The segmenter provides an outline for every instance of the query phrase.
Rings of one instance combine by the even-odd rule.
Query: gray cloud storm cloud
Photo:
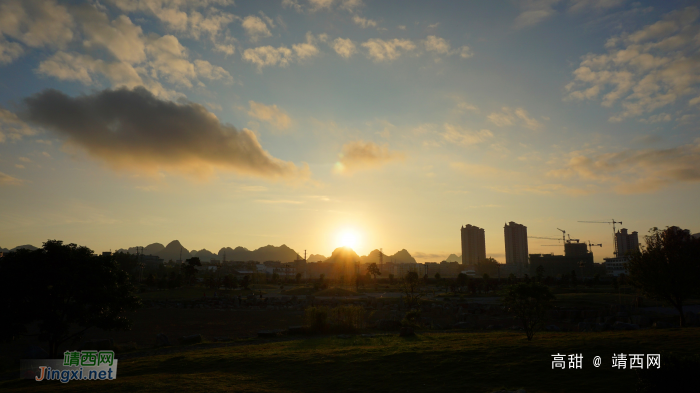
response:
[[[26,121],[52,131],[67,138],[67,143],[85,150],[89,155],[106,163],[112,168],[152,172],[161,170],[199,177],[208,177],[217,169],[233,171],[240,174],[268,178],[298,179],[308,177],[308,166],[298,167],[293,163],[277,159],[264,150],[253,132],[247,129],[239,130],[230,125],[221,123],[217,117],[197,103],[177,103],[159,99],[144,88],[107,90],[88,95],[70,97],[56,90],[46,90],[24,100],[25,107],[19,115]]]

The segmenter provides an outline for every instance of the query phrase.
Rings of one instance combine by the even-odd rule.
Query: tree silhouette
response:
[[[85,331],[93,327],[105,330],[128,330],[132,323],[122,315],[125,311],[134,310],[142,303],[135,294],[135,289],[127,273],[121,269],[112,256],[95,256],[89,248],[72,244],[64,245],[62,241],[48,240],[42,248],[32,251],[22,249],[0,258],[0,314],[2,318],[0,325],[0,337],[6,341],[29,334],[29,326],[36,324],[39,340],[48,342],[50,358],[56,358],[60,345],[69,340],[79,341]]]
[[[376,276],[379,275],[381,275],[381,272],[379,268],[376,263],[372,263],[367,266],[367,273],[373,275],[373,276],[376,281]]]
[[[195,266],[202,266],[199,258],[194,256],[193,258],[187,259],[185,264],[183,264],[181,268],[187,282],[191,284],[195,282],[195,278],[197,273],[197,270]]]
[[[635,287],[641,290],[644,295],[650,298],[665,301],[678,310],[680,317],[680,325],[684,327],[685,321],[683,310],[683,305],[687,299],[700,294],[700,239],[693,238],[689,233],[677,227],[669,227],[663,231],[652,227],[650,235],[645,236],[646,244],[642,251],[631,255],[627,267],[629,274],[628,281]]]
[[[514,313],[521,323],[526,334],[528,341],[531,341],[534,335],[534,331],[542,325],[546,316],[546,311],[552,307],[551,301],[555,298],[548,287],[540,283],[532,282],[508,286],[506,289],[504,297],[502,301],[509,311]]]

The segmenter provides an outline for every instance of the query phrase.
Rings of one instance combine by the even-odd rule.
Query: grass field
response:
[[[524,388],[528,392],[634,392],[635,373],[628,369],[620,370],[611,368],[611,356],[615,353],[662,353],[661,363],[663,368],[665,354],[691,355],[700,352],[700,328],[593,333],[539,333],[529,343],[521,332],[446,333],[420,334],[412,339],[393,336],[343,339],[332,337],[202,350],[122,360],[119,364],[117,380],[109,382],[74,381],[69,383],[17,380],[0,383],[0,390],[35,391],[41,389],[56,391],[198,391],[299,392],[442,392],[450,391],[490,392],[500,388]],[[584,357],[582,370],[551,370],[552,354],[582,353]],[[604,362],[599,369],[592,366],[592,357],[601,356]]]

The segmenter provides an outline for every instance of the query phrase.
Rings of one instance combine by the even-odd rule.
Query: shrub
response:
[[[332,308],[326,307],[310,307],[305,310],[305,324],[308,326],[310,331],[318,333],[355,333],[366,327],[366,322],[369,315],[362,306],[340,306]]]

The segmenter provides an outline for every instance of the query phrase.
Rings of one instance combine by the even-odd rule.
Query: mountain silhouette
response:
[[[291,262],[298,258],[299,256],[297,252],[283,244],[282,246],[277,247],[270,245],[264,246],[252,251],[240,246],[233,249],[229,247],[221,248],[217,255],[219,260],[223,260],[225,254],[226,261],[256,261],[260,262],[271,261],[279,261],[283,263]]]
[[[312,262],[322,262],[326,260],[327,258],[324,256],[320,254],[312,254],[308,256],[307,261],[307,262],[311,263]]]
[[[384,254],[382,263],[392,262],[397,263],[418,263],[410,254],[407,250],[403,249],[399,251],[392,255]],[[379,259],[379,255],[380,251],[375,249],[366,256],[361,256],[361,263],[380,263]]]
[[[12,252],[16,251],[20,249],[26,249],[31,251],[36,250],[39,248],[28,244],[27,245],[23,245],[15,247],[9,250],[8,251],[8,252]]]
[[[153,254],[161,258],[166,262],[170,260],[176,261],[180,259],[180,255],[182,255],[182,259],[183,261],[190,258],[189,251],[181,245],[181,243],[177,240],[173,240],[163,249]]]
[[[349,247],[339,247],[334,250],[331,256],[324,262],[337,263],[351,263],[360,262],[361,259],[356,252]]]
[[[192,250],[190,253],[191,257],[197,257],[203,262],[208,262],[212,260],[210,259],[219,259],[217,255],[205,249],[198,250],[200,251]]]
[[[461,263],[462,258],[454,254],[450,254],[445,261],[450,262],[457,262]]]

